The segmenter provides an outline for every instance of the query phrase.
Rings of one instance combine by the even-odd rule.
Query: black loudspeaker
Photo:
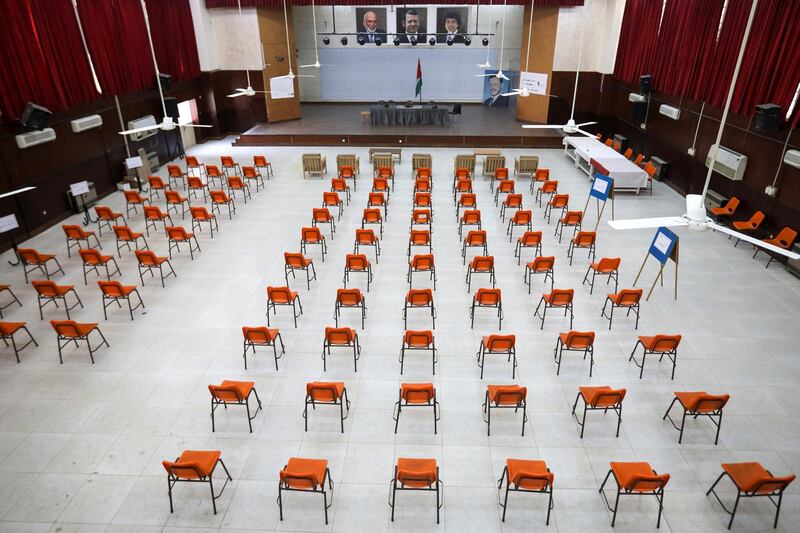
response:
[[[172,81],[172,76],[164,73],[160,73],[158,77],[159,82],[161,86],[161,91],[168,91],[171,89]]]
[[[19,119],[20,124],[24,127],[37,130],[41,130],[47,127],[52,112],[46,108],[28,101]]]
[[[642,123],[643,123],[647,115],[647,102],[635,102],[633,108],[633,121],[637,126]]]
[[[176,98],[172,97],[164,97],[164,108],[165,106],[167,116],[172,117],[176,123],[179,117],[178,103]]]
[[[646,94],[650,93],[651,89],[652,77],[651,75],[641,75],[640,78],[640,91],[642,94]]]
[[[772,103],[756,105],[755,128],[758,129],[768,131],[778,131],[780,124],[781,106]]]

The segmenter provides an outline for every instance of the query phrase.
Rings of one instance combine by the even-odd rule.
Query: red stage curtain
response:
[[[658,30],[662,4],[653,0],[627,0],[623,17],[614,73],[615,77],[626,82],[632,83],[638,81],[640,75],[649,74],[658,39]]]
[[[176,81],[187,80],[200,76],[200,68],[196,40],[193,25],[191,11],[188,0],[145,0],[150,19],[151,30],[153,35],[154,46],[160,72],[171,74]]]
[[[380,5],[399,5],[395,0],[349,0],[345,2],[338,0],[315,0],[316,6],[327,5],[373,6]],[[584,6],[584,0],[534,0],[534,6]],[[284,0],[241,0],[242,7],[282,6]],[[206,0],[206,8],[238,8],[237,0]],[[286,0],[287,6],[312,6],[311,0]],[[439,0],[436,4],[445,5],[464,5],[470,3],[463,0]],[[426,5],[431,3],[427,0],[411,0],[400,4],[407,5]],[[507,0],[508,5],[529,5],[532,0]],[[481,1],[481,8],[488,6],[488,1]],[[497,1],[492,5],[497,6]]]
[[[3,3],[3,30],[0,34],[0,112],[5,120],[16,120],[27,101],[32,101],[53,111],[60,111],[91,100],[98,96],[95,89],[70,0],[20,0]]]

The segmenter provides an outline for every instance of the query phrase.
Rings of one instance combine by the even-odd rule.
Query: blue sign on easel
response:
[[[665,227],[659,227],[651,243],[648,253],[654,257],[663,265],[672,257],[673,251],[678,241],[678,237],[676,234]]]
[[[594,180],[590,192],[590,197],[594,197],[600,201],[606,202],[613,190],[614,180],[608,176],[595,171],[594,176]]]

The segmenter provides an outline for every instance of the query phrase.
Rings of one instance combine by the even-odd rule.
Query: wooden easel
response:
[[[674,295],[674,299],[677,300],[678,288],[678,275],[679,253],[679,240],[676,240],[675,244],[671,252],[669,257],[675,264]],[[665,263],[662,263],[659,268],[659,272],[650,288],[645,301],[649,301],[649,299],[657,282],[661,279],[661,286],[664,286],[664,269]],[[646,263],[651,254],[649,251],[645,258],[633,284],[635,287]]]
[[[613,183],[608,196],[608,200],[602,201],[602,208],[601,205],[601,201],[596,198],[596,202],[597,210],[598,214],[596,223],[593,231],[597,231],[600,222],[606,205],[609,198],[611,201],[611,220],[614,220],[615,215],[614,202],[614,194]],[[588,205],[592,195],[590,194],[586,202],[583,210],[584,214],[587,212]]]

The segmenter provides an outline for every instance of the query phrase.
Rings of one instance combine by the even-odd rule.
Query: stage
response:
[[[523,129],[515,118],[513,108],[494,108],[476,104],[462,104],[462,115],[455,117],[455,121],[448,125],[403,126],[395,125],[373,125],[362,123],[360,113],[370,110],[370,104],[303,103],[301,109],[302,119],[269,124],[259,124],[242,134],[234,144],[238,146],[266,146],[285,145],[308,146],[389,146],[444,147],[541,148],[561,148],[563,136],[558,129]]]

